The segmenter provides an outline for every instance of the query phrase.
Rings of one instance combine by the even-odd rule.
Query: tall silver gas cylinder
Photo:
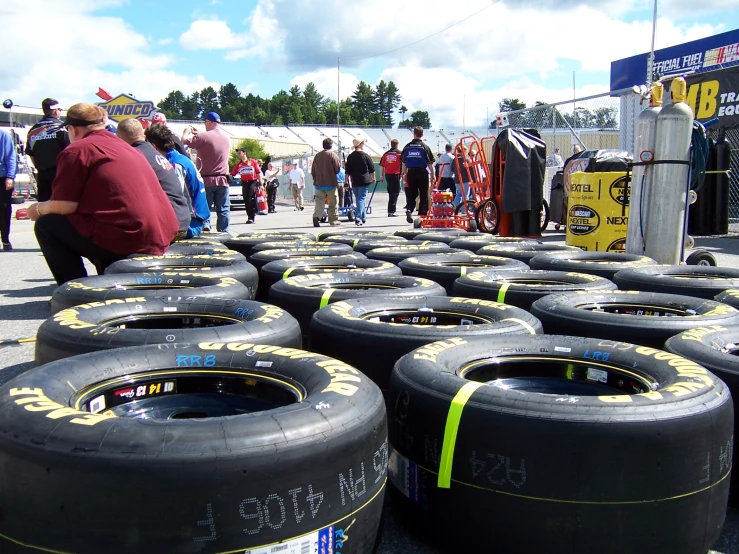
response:
[[[629,217],[625,250],[629,254],[644,255],[644,232],[646,228],[648,197],[650,191],[653,171],[653,166],[634,166],[630,187]],[[655,138],[657,117],[661,110],[664,89],[662,83],[656,82],[651,85],[651,90],[649,94],[649,106],[641,112],[637,119],[633,153],[635,162],[651,162],[654,158]]]
[[[655,259],[659,264],[675,265],[681,261],[685,229],[685,214],[688,189],[689,165],[685,163],[660,163],[653,165],[652,182],[647,201],[647,222],[644,235],[645,241],[645,255]],[[686,97],[686,84],[684,79],[678,78],[672,80],[671,91],[671,102],[662,108],[657,117],[655,140],[655,161],[689,161],[693,120],[693,109],[684,101]]]

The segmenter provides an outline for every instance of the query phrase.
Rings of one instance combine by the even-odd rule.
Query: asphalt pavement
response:
[[[56,287],[36,242],[31,221],[13,219],[11,230],[12,252],[0,251],[0,337],[2,341],[34,338],[40,324],[50,315],[48,301]],[[386,497],[386,509],[378,553],[383,554],[445,554],[420,528],[407,519],[401,506]],[[341,227],[330,227],[326,223],[316,230],[312,224],[312,204],[306,203],[304,211],[295,211],[291,199],[279,198],[276,213],[257,217],[255,224],[247,225],[245,211],[231,212],[230,233],[234,235],[249,231],[266,230],[294,230],[315,232],[338,229],[354,230],[359,228],[343,219]],[[34,346],[32,342],[18,345],[0,345],[0,385],[33,367]],[[401,206],[396,217],[387,217],[387,193],[377,193],[371,203],[372,211],[362,229],[370,229],[391,231],[409,228]],[[719,266],[739,268],[739,237],[706,237],[696,239],[696,246],[710,251],[716,256]],[[722,534],[712,553],[721,554],[739,554],[739,509],[730,508]],[[552,223],[544,234],[544,241],[564,243],[564,232],[554,230]],[[89,274],[95,275],[93,267],[88,265]],[[14,206],[14,212],[23,206]],[[211,218],[215,224],[215,213]]]

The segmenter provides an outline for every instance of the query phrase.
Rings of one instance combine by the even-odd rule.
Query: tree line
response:
[[[570,113],[557,110],[553,118],[553,107],[547,107],[508,115],[508,122],[511,127],[544,129],[551,129],[554,122],[555,128],[566,128],[568,123],[572,128],[581,129],[618,129],[618,110],[614,107],[601,107],[591,111],[584,107],[577,107]],[[526,104],[518,99],[514,98],[505,98],[499,102],[499,111],[507,113],[527,109]],[[531,108],[547,105],[544,102],[537,101]],[[490,122],[491,128],[496,128],[496,122]]]
[[[405,118],[407,108],[401,104],[400,92],[394,82],[381,80],[375,87],[363,81],[359,82],[352,95],[337,106],[337,102],[319,93],[314,83],[308,83],[303,90],[297,84],[287,91],[281,90],[270,98],[264,98],[250,93],[244,96],[233,83],[224,84],[216,91],[211,85],[189,95],[178,90],[172,91],[158,103],[159,108],[169,119],[201,120],[209,111],[217,111],[223,121],[249,123],[260,125],[298,125],[302,124],[335,125],[339,116],[341,125],[394,126],[393,117],[397,110],[403,118],[398,125],[402,127],[423,126],[427,128],[431,126],[428,112],[419,110],[411,113],[409,118]]]

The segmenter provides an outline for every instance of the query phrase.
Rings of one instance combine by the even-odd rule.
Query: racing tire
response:
[[[540,319],[547,333],[559,333],[628,342],[661,349],[667,339],[684,331],[699,326],[739,324],[739,311],[732,307],[715,301],[680,295],[635,291],[588,291],[548,295],[532,303],[531,313]]]
[[[133,273],[112,275],[102,275],[77,279],[64,283],[55,290],[50,300],[51,316],[62,310],[83,304],[135,297],[151,298],[156,297],[185,295],[190,298],[200,298],[251,299],[251,291],[240,282],[230,277],[213,277],[183,272],[152,272],[137,274]]]
[[[331,304],[315,313],[310,326],[310,338],[313,350],[323,353],[333,352],[334,356],[356,366],[383,389],[387,389],[392,368],[398,359],[412,350],[438,340],[456,339],[516,334],[534,334],[543,332],[541,324],[532,314],[511,306],[480,300],[446,296],[403,298],[392,296],[377,296],[349,300]]]
[[[462,229],[450,229],[443,232],[429,231],[416,236],[415,240],[425,241],[442,242],[449,244],[458,238],[469,237],[473,237],[477,235]]]
[[[246,261],[246,257],[242,254],[229,249],[222,243],[207,241],[196,242],[192,241],[180,241],[171,245],[163,255],[166,256],[208,256],[212,255],[237,261]],[[133,254],[129,258],[141,257],[142,255]],[[150,255],[143,255],[148,257]]]
[[[349,276],[363,275],[390,276],[399,276],[403,273],[396,265],[378,260],[358,259],[353,256],[337,256],[335,257],[320,257],[277,260],[270,262],[262,267],[260,273],[260,287],[263,286],[268,291],[274,283],[289,277],[327,273]]]
[[[329,237],[340,235],[341,236],[360,236],[370,238],[382,238],[393,234],[389,231],[382,231],[374,229],[344,229],[342,230],[334,230],[322,231],[317,234],[316,240],[320,241],[324,241]]]
[[[319,257],[353,256],[357,259],[364,259],[365,255],[353,251],[348,245],[328,243],[320,248],[289,248],[265,250],[253,253],[249,259],[250,263],[254,265],[258,271],[265,265],[271,261],[295,258],[308,257],[312,258]]]
[[[482,247],[477,250],[477,254],[507,257],[518,260],[528,265],[533,257],[546,253],[553,252],[583,252],[578,247],[559,244],[545,243],[533,243],[525,242],[492,243]]]
[[[211,241],[220,242],[224,243],[234,237],[230,233],[213,231],[214,232],[207,231],[203,231],[199,236],[200,239]]]
[[[720,293],[714,297],[714,300],[727,304],[739,310],[739,289],[729,289]]]
[[[387,398],[390,450],[389,479],[406,500],[399,509],[424,514],[425,530],[443,544],[442,552],[496,552],[518,554],[537,552],[602,553],[647,552],[651,554],[706,553],[719,535],[725,517],[730,465],[726,459],[731,443],[733,422],[730,397],[725,385],[697,364],[654,349],[578,337],[512,335],[503,337],[446,339],[416,350],[400,359],[394,369]],[[486,529],[485,533],[458,533],[459,529]]]
[[[706,368],[723,381],[730,391],[735,404],[734,415],[734,424],[735,434],[739,427],[739,408],[736,404],[736,400],[739,396],[739,346],[739,327],[698,327],[682,333],[667,340],[665,344],[665,350],[693,361]],[[734,474],[731,481],[729,501],[732,506],[739,506],[739,478]],[[739,462],[739,453],[733,448],[732,466]]]
[[[11,196],[10,199],[10,204],[13,205],[20,205],[26,202],[26,198],[23,196]]]
[[[478,229],[482,232],[496,235],[499,229],[501,212],[497,202],[494,199],[490,198],[482,202],[475,213],[475,219]]]
[[[229,249],[237,251],[247,257],[252,253],[254,247],[265,242],[279,242],[311,241],[315,240],[313,235],[306,233],[289,233],[267,232],[262,232],[258,233],[252,233],[240,235],[229,240],[224,243]]]
[[[542,207],[540,213],[540,231],[543,233],[547,229],[550,219],[550,210],[548,202],[544,198],[542,201]]]
[[[128,273],[138,273],[155,271],[182,272],[205,275],[215,277],[231,277],[243,283],[250,291],[250,298],[254,298],[258,283],[258,276],[256,268],[251,264],[245,261],[234,259],[230,256],[215,255],[195,255],[147,256],[124,259],[116,262],[106,268],[105,275],[110,275]]]
[[[379,248],[393,248],[397,246],[423,246],[433,244],[438,244],[431,241],[411,240],[396,241],[392,240],[376,239],[371,240],[359,240],[353,247],[354,251],[365,254],[370,251]]]
[[[1,388],[0,459],[5,477],[0,484],[0,508],[5,515],[0,522],[0,547],[3,552],[90,552],[154,554],[180,552],[267,552],[286,545],[316,553],[320,542],[329,541],[344,552],[370,553],[380,521],[386,480],[387,430],[382,394],[370,380],[342,362],[297,349],[245,342],[210,341],[197,344],[144,346],[87,354],[31,370]]]
[[[553,252],[535,256],[528,262],[531,269],[549,270],[586,273],[600,276],[612,280],[616,272],[625,269],[636,267],[643,267],[651,265],[657,265],[656,261],[651,258],[644,256],[613,252]]]
[[[393,236],[401,237],[409,240],[413,240],[418,235],[428,231],[424,229],[418,229],[414,228],[412,229],[401,229],[394,232]]]
[[[496,301],[514,306],[530,311],[532,302],[550,294],[579,291],[602,291],[613,290],[617,288],[614,283],[604,278],[582,273],[521,269],[499,272],[493,269],[479,269],[457,278],[451,290],[453,295]]]
[[[446,292],[442,286],[431,280],[405,276],[348,275],[325,273],[289,277],[274,284],[269,290],[269,302],[282,308],[297,319],[303,334],[303,340],[306,347],[310,346],[309,330],[313,315],[319,310],[333,303],[351,299],[392,295],[394,299],[424,296],[445,296]]]
[[[429,279],[438,283],[446,290],[446,294],[450,295],[456,279],[469,273],[477,271],[482,268],[488,268],[503,272],[511,270],[529,269],[525,264],[516,260],[494,256],[481,256],[471,253],[462,252],[452,254],[440,253],[407,258],[399,262],[398,266],[405,275]]]
[[[36,365],[88,352],[149,344],[163,344],[229,341],[244,341],[298,348],[302,345],[298,322],[281,308],[249,300],[179,297],[133,297],[79,305],[59,312],[42,323],[37,334],[35,357]]]
[[[347,220],[348,222],[352,222],[355,221],[356,214],[355,210],[349,210],[347,213]]]
[[[444,243],[435,243],[437,242],[424,245],[407,245],[378,248],[371,250],[366,253],[367,258],[391,262],[397,265],[401,261],[407,258],[427,254],[444,253],[465,252],[461,250],[450,249],[448,245]]]
[[[331,235],[323,238],[321,242],[326,243],[342,243],[354,247],[359,243],[365,241],[377,241],[397,243],[403,243],[407,242],[407,239],[390,235],[374,236],[374,235],[367,237],[368,236],[347,234],[345,235]]]
[[[476,234],[476,235],[457,237],[448,245],[452,248],[457,248],[476,252],[480,249],[488,245],[509,244],[540,244],[540,241],[536,239],[513,237],[502,237],[485,234]]]
[[[269,241],[256,245],[253,247],[249,256],[261,251],[288,248],[323,248],[329,245],[325,242],[321,242],[314,240],[300,240],[296,241]]]
[[[626,269],[616,273],[613,280],[621,290],[635,290],[676,294],[712,299],[722,292],[728,289],[739,288],[739,269],[702,266],[672,265],[674,266],[660,265],[650,267]]]

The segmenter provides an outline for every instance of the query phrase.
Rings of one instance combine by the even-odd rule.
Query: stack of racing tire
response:
[[[69,282],[54,292],[51,316],[37,332],[36,367],[0,388],[0,514],[2,552],[133,552],[384,553],[380,526],[384,504],[391,503],[399,524],[431,538],[445,552],[595,552],[704,553],[719,536],[732,492],[734,413],[731,391],[739,382],[734,353],[739,350],[739,271],[699,266],[660,266],[648,258],[615,253],[591,253],[529,239],[503,239],[485,234],[415,229],[392,234],[379,231],[264,232],[177,242],[164,257],[134,256],[111,265],[105,275]]]

